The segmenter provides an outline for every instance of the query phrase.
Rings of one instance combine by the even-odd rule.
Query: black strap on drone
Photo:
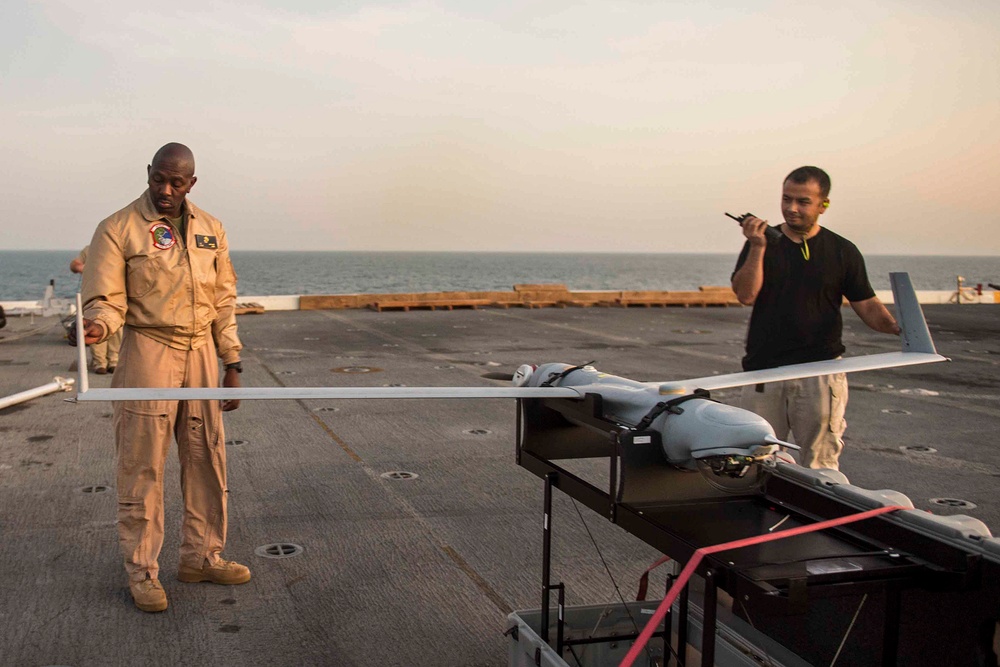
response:
[[[701,389],[696,389],[692,394],[681,396],[670,400],[657,403],[643,418],[633,429],[637,431],[642,431],[647,429],[655,419],[665,412],[673,414],[681,414],[684,410],[678,406],[685,402],[696,398],[700,399],[715,400],[710,398],[710,394],[707,390]]]
[[[551,387],[556,382],[561,380],[569,374],[575,371],[580,370],[594,363],[595,359],[583,364],[566,368],[566,369],[559,373],[551,373],[548,379],[547,379],[538,386],[542,387]]]

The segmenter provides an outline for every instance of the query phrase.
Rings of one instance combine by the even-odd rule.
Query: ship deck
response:
[[[57,393],[0,410],[0,663],[7,665],[174,665],[507,666],[506,616],[510,611],[540,607],[542,483],[514,462],[515,404],[514,400],[248,401],[226,417],[229,469],[229,539],[225,556],[250,565],[254,579],[242,587],[179,583],[175,578],[181,505],[177,456],[172,451],[166,469],[166,540],[159,563],[170,606],[164,614],[142,614],[131,603],[116,541],[111,404],[66,402],[73,393]],[[482,374],[542,362],[592,363],[603,371],[639,380],[681,379],[737,371],[749,308],[484,309],[390,312],[335,310],[272,312],[239,316],[246,386],[501,386]],[[922,510],[976,517],[1000,535],[1000,371],[1000,308],[929,304],[923,308],[938,348],[952,363],[853,374],[842,470],[857,487],[901,490]],[[554,495],[553,579],[567,584],[567,605],[611,604],[634,597],[639,576],[660,554],[559,492]],[[66,377],[76,357],[56,318],[11,318],[0,334],[0,397]],[[895,351],[896,339],[871,332],[845,308],[845,339],[849,354]],[[256,555],[260,546],[298,544],[303,553],[282,560]],[[90,375],[91,386],[109,386],[111,377]],[[664,574],[655,573],[650,590],[663,590]],[[713,393],[724,402],[736,398],[733,390]]]

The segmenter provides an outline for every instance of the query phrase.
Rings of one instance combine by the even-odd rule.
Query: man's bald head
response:
[[[185,167],[184,171],[190,175],[194,175],[195,169],[195,161],[193,153],[188,147],[182,144],[171,142],[161,147],[154,155],[151,162],[151,166],[155,167],[161,165],[171,164],[175,167]]]
[[[194,175],[195,163],[192,151],[187,147],[178,143],[169,143],[160,148],[153,157],[151,164],[147,166],[147,180],[151,199],[158,212],[171,218],[175,218],[183,214],[183,207],[186,196],[198,179]]]

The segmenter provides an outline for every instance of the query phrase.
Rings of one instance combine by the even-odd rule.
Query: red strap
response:
[[[822,530],[867,519],[882,514],[898,510],[911,509],[903,506],[889,506],[795,528],[701,548],[696,551],[674,583],[667,595],[660,604],[640,634],[635,643],[620,663],[618,667],[631,667],[665,616],[671,605],[697,568],[704,556],[715,553],[778,540],[798,535]]]
[[[640,578],[638,591],[636,597],[636,601],[645,601],[648,587],[649,574],[652,570],[665,563],[671,560],[668,556],[663,556],[648,568],[645,571]]]

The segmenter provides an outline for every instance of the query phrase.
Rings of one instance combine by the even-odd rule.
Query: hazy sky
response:
[[[751,211],[777,224],[781,180],[793,167],[816,163],[832,175],[831,207],[822,222],[855,241],[865,253],[1000,254],[1000,3],[995,0],[700,2],[470,2],[445,1],[328,3],[306,1],[178,2],[155,8],[118,0],[94,3],[13,0],[0,8],[0,203],[0,249],[77,248],[88,242],[95,225],[144,191],[146,165],[159,145],[178,140],[195,150],[199,180],[190,198],[224,221],[233,249],[737,252],[743,241],[736,224],[721,214]]]

